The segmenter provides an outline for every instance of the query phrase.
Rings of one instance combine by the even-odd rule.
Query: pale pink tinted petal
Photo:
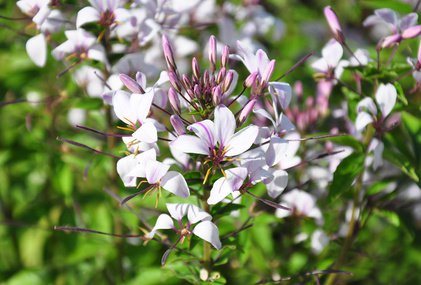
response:
[[[76,27],[78,28],[87,23],[94,22],[96,22],[100,20],[100,16],[99,12],[95,8],[91,7],[88,6],[80,10],[77,15],[76,23]]]
[[[355,126],[358,131],[360,131],[369,124],[373,122],[373,119],[371,115],[365,112],[359,112],[357,116]]]
[[[194,132],[201,140],[207,147],[207,149],[209,148],[213,149],[216,144],[215,127],[213,122],[209,120],[205,120],[193,124],[188,127],[188,129]]]
[[[222,146],[226,146],[227,143],[231,138],[234,134],[236,126],[236,123],[235,118],[233,114],[227,107],[223,105],[218,105],[220,106],[217,106],[214,113],[215,119],[215,131],[218,140]]]
[[[161,162],[155,161],[149,161],[146,165],[146,178],[149,184],[154,184],[156,183],[168,172],[169,166]]]
[[[392,10],[387,8],[382,8],[384,9],[379,9],[375,10],[375,14],[381,18],[381,19],[387,23],[391,24],[395,26],[398,24],[398,17],[396,13]]]
[[[337,66],[343,54],[343,49],[341,45],[335,40],[331,40],[322,50],[322,55],[323,57],[326,61],[328,65],[329,66],[333,68]]]
[[[284,110],[288,107],[291,100],[292,92],[291,87],[289,84],[280,82],[270,82],[269,85],[269,91],[273,98],[275,102],[278,102]]]
[[[156,142],[158,138],[157,135],[157,131],[153,123],[151,122],[146,122],[132,134],[133,137],[140,141],[148,143],[152,143]]]
[[[381,84],[376,92],[375,98],[381,109],[383,117],[385,117],[389,115],[389,114],[392,110],[396,102],[397,94],[397,92],[395,88],[392,84],[389,83],[385,85]]]
[[[221,243],[219,237],[219,231],[216,225],[209,221],[204,221],[200,223],[193,229],[193,233],[202,239],[212,244],[216,249],[220,249],[221,247]]]
[[[279,117],[278,122],[277,131],[280,132],[289,132],[295,129],[295,127],[285,114],[281,113]]]
[[[168,171],[162,178],[161,182],[161,186],[166,190],[178,196],[183,197],[188,197],[190,194],[189,189],[186,182],[184,178],[180,173],[173,171]]]
[[[191,153],[207,155],[210,151],[207,144],[199,138],[195,136],[189,135],[184,135],[180,136],[175,140],[170,143],[170,147],[178,151],[185,153]]]
[[[400,26],[399,24],[401,30],[404,30],[417,24],[418,18],[418,14],[416,13],[411,13],[401,18],[400,22]]]
[[[272,181],[266,185],[267,187],[267,191],[269,196],[274,199],[278,197],[284,190],[286,187],[288,183],[288,174],[286,171],[282,170],[277,170],[272,173],[274,177]]]
[[[311,65],[312,68],[319,72],[321,72],[323,73],[328,71],[329,67],[327,61],[323,58],[319,58],[318,60],[314,61]]]
[[[397,34],[395,34],[390,36],[389,36],[385,38],[384,39],[381,45],[382,47],[383,48],[387,48],[393,46],[401,41],[402,39],[401,35]]]
[[[47,46],[45,36],[41,33],[29,39],[26,43],[26,50],[30,58],[36,65],[41,67],[45,65],[47,54]]]
[[[266,152],[265,156],[266,162],[268,166],[273,166],[276,164],[278,164],[281,159],[285,156],[285,152],[286,152],[288,148],[288,144],[287,141],[277,136],[273,136],[270,140],[269,146]]]
[[[403,31],[402,36],[404,39],[408,39],[416,37],[420,35],[421,33],[421,25],[417,25],[419,26],[414,26],[407,29]]]
[[[187,209],[187,216],[190,223],[192,224],[196,223],[200,221],[210,221],[212,218],[210,214],[198,207],[190,204]]]
[[[153,238],[157,230],[166,229],[170,229],[174,228],[174,224],[172,219],[169,215],[165,214],[161,214],[158,218],[154,227],[151,232],[146,236],[149,238]]]
[[[226,156],[235,156],[240,154],[244,152],[250,148],[255,140],[257,136],[259,131],[257,126],[251,125],[241,130],[233,135],[233,136],[227,144],[228,151],[226,152]]]
[[[366,97],[357,104],[357,112],[365,111],[363,110],[366,109],[372,114],[376,115],[377,113],[377,108],[374,102],[370,97]]]
[[[187,210],[190,205],[189,204],[167,203],[166,205],[169,212],[171,216],[172,217],[177,220],[179,221],[187,214]]]

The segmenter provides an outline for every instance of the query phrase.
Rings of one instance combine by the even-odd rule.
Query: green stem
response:
[[[346,259],[346,257],[352,245],[355,238],[355,231],[356,223],[358,220],[356,216],[357,211],[360,207],[360,193],[363,187],[363,178],[365,167],[363,169],[357,178],[354,188],[354,194],[352,210],[351,214],[351,218],[348,229],[347,234],[338,259],[334,264],[333,269],[339,270],[343,265]],[[368,148],[373,138],[375,133],[373,128],[368,128],[366,132],[364,137],[363,142],[365,146],[365,152],[367,157],[368,152]],[[338,275],[336,274],[331,274],[326,281],[325,285],[334,285]]]

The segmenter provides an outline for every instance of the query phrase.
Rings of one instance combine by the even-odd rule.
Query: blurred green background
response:
[[[100,101],[90,98],[74,84],[69,74],[57,79],[56,75],[63,69],[63,65],[49,57],[47,66],[39,69],[30,61],[25,52],[27,22],[0,19],[0,102],[16,102],[0,106],[0,284],[20,285],[27,284],[186,284],[190,269],[173,257],[163,269],[159,262],[166,248],[157,242],[150,242],[145,247],[138,238],[124,239],[84,233],[67,233],[52,230],[54,226],[80,226],[104,232],[142,234],[138,217],[123,207],[108,192],[124,196],[128,193],[114,173],[115,161],[111,158],[96,154],[58,142],[57,137],[69,138],[91,146],[118,154],[122,148],[107,149],[107,141],[72,127],[68,120],[69,109],[77,107],[86,113],[86,125],[103,130],[107,125],[106,116]],[[320,255],[311,253],[309,242],[294,244],[293,239],[295,234],[312,230],[316,226],[310,221],[279,220],[267,212],[253,217],[254,227],[236,237],[243,248],[216,267],[230,284],[252,284],[271,277],[275,271],[281,276],[299,276],[284,284],[316,284],[316,279],[303,276],[305,272],[328,268],[338,255],[341,245],[333,240]],[[421,284],[421,243],[420,228],[407,211],[397,212],[375,212],[359,236],[344,269],[354,274],[346,279],[347,284]],[[368,35],[362,29],[362,20],[372,13],[372,9],[387,6],[403,13],[411,12],[411,7],[398,1],[352,1],[272,0],[262,2],[269,12],[283,20],[286,26],[285,36],[277,43],[268,38],[260,38],[270,56],[277,59],[276,77],[284,72],[301,57],[311,51],[320,54],[320,49],[330,37],[322,12],[325,5],[330,3],[348,29],[356,35],[350,46],[375,43],[362,39]],[[285,79],[289,84],[298,79],[303,80],[305,92],[313,94],[315,86],[309,66],[300,68]],[[135,203],[134,211],[153,224],[158,212],[147,199]],[[344,209],[343,204],[327,205],[333,213],[326,220],[325,230],[332,233],[338,230],[340,219],[335,215]],[[2,1],[0,5],[0,16],[20,17],[14,1]],[[243,209],[238,224],[247,219],[248,212]],[[23,99],[28,99],[39,103],[17,102]],[[222,233],[225,222],[221,219]],[[165,210],[164,203],[158,209]]]

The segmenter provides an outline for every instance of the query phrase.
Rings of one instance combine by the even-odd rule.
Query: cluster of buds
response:
[[[213,112],[215,106],[225,102],[226,98],[230,95],[235,87],[238,76],[235,71],[229,69],[229,48],[226,44],[222,50],[222,54],[220,60],[220,69],[217,69],[217,45],[215,36],[211,36],[209,40],[209,57],[210,69],[201,71],[197,58],[193,57],[192,62],[192,75],[183,74],[179,74],[174,58],[173,49],[166,35],[162,38],[164,54],[168,69],[168,75],[171,86],[168,92],[168,96],[171,106],[176,113],[180,115],[181,109],[181,105],[179,97],[183,98],[187,104],[194,108],[199,113],[202,118],[207,118],[209,114]]]

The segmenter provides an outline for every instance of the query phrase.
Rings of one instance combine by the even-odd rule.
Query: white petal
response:
[[[194,224],[200,221],[209,221],[212,219],[211,215],[206,212],[200,208],[194,205],[189,204],[187,210],[187,216],[190,223],[190,224]]]
[[[183,135],[181,136],[180,136],[175,140],[170,143],[170,147],[178,151],[185,153],[190,153],[207,155],[209,154],[209,150],[207,144],[197,137],[196,136],[188,135]]]
[[[265,109],[261,108],[257,109],[254,109],[253,112],[258,115],[262,116],[270,120],[275,127],[276,125],[276,124],[272,117]]]
[[[135,168],[128,174],[129,176],[142,177],[146,177],[146,165],[147,165],[149,161],[155,161],[156,159],[156,150],[153,148],[150,149],[134,156],[136,160],[137,163]]]
[[[200,223],[193,229],[193,233],[202,239],[212,244],[216,249],[220,249],[221,247],[221,243],[219,237],[219,231],[216,225],[209,221],[204,221]]]
[[[270,183],[266,185],[267,187],[267,191],[269,196],[274,199],[278,197],[284,190],[286,187],[288,183],[288,173],[283,170],[277,170],[273,172],[274,179],[273,177],[273,179]]]
[[[276,129],[278,133],[289,132],[294,130],[295,128],[295,127],[288,118],[287,116],[282,113],[281,113],[278,120],[278,125]]]
[[[133,94],[130,98],[130,103],[137,114],[137,119],[138,121],[143,122],[146,118],[149,113],[153,100],[154,95],[152,91],[150,91],[143,94]]]
[[[158,138],[157,134],[157,130],[152,122],[146,122],[132,134],[133,137],[142,142],[150,143],[154,143],[156,142]]]
[[[188,204],[169,203],[166,204],[166,205],[169,212],[171,216],[172,217],[177,220],[180,221],[181,221],[183,217],[187,214],[187,210],[190,205]]]
[[[381,84],[376,92],[375,98],[382,112],[383,117],[386,117],[392,110],[396,102],[397,94],[397,92],[395,88],[392,84],[389,83],[385,85]]]
[[[136,117],[137,117],[136,113],[131,110],[130,99],[130,94],[124,91],[117,91],[112,100],[114,111],[117,117],[124,122],[131,125],[136,123]]]
[[[170,229],[174,228],[174,224],[172,219],[169,215],[165,214],[161,214],[158,218],[154,227],[151,232],[146,236],[149,238],[153,238],[157,230],[166,229]]]
[[[271,94],[274,102],[279,102],[279,103],[284,110],[288,107],[291,100],[292,93],[290,84],[279,82],[270,82],[269,85],[269,91]]]
[[[30,58],[37,66],[41,67],[45,65],[47,54],[47,46],[45,36],[41,33],[29,39],[26,43],[26,50]]]
[[[168,171],[162,178],[161,182],[161,186],[166,190],[178,196],[183,197],[188,197],[190,194],[189,189],[185,180],[183,176],[179,173],[175,171]]]
[[[94,8],[89,6],[80,10],[77,15],[76,23],[76,27],[78,28],[87,23],[94,22],[96,22],[100,20],[100,15],[98,11]]]
[[[136,176],[131,175],[130,173],[134,170],[138,163],[134,156],[135,155],[129,155],[118,160],[116,167],[117,167],[117,172],[122,180],[125,186],[128,187],[135,187],[136,185]]]
[[[207,150],[209,148],[213,149],[216,144],[215,127],[213,122],[209,120],[205,120],[193,124],[188,127],[188,129],[194,132],[202,141],[207,146]]]
[[[373,119],[371,115],[365,112],[361,112],[359,113],[358,113],[355,124],[356,130],[359,131],[363,130],[367,125],[373,122]]]
[[[327,62],[325,58],[319,58],[311,64],[311,67],[317,71],[320,72],[324,73],[328,71],[329,67]]]
[[[220,178],[214,183],[212,188],[210,192],[210,195],[207,201],[208,204],[213,205],[218,203],[224,199],[230,194],[233,192],[232,188],[230,184],[225,177],[221,177],[223,178]]]
[[[366,108],[371,114],[376,115],[377,113],[377,108],[374,102],[370,97],[366,97],[357,104],[357,112],[365,111],[364,108]]]
[[[333,68],[337,66],[343,54],[343,49],[341,45],[335,40],[331,40],[322,50],[322,55],[323,57],[326,61],[328,65],[329,66]]]
[[[146,178],[149,184],[154,184],[156,183],[168,172],[169,166],[161,162],[155,161],[149,161],[146,165]]]
[[[214,113],[215,119],[215,131],[218,140],[222,146],[226,146],[226,145],[234,134],[236,126],[235,118],[233,114],[227,107],[223,105],[218,105],[220,106],[217,106]]]
[[[396,26],[398,23],[398,17],[395,11],[392,10],[387,8],[381,8],[383,9],[378,9],[374,11],[375,15],[376,15],[385,22],[394,25],[392,26]]]
[[[286,155],[284,155],[288,148],[288,144],[287,141],[276,136],[272,136],[270,140],[270,143],[265,155],[267,165],[270,166],[274,166],[274,165],[279,163],[279,161]]]
[[[104,48],[100,45],[99,44],[89,48],[89,49],[87,53],[87,57],[90,59],[105,63],[107,62],[107,58],[106,57]]]
[[[233,136],[227,144],[228,151],[226,152],[226,156],[235,156],[240,154],[244,152],[250,148],[255,140],[258,134],[258,127],[253,125],[251,125],[247,127],[234,134]]]

